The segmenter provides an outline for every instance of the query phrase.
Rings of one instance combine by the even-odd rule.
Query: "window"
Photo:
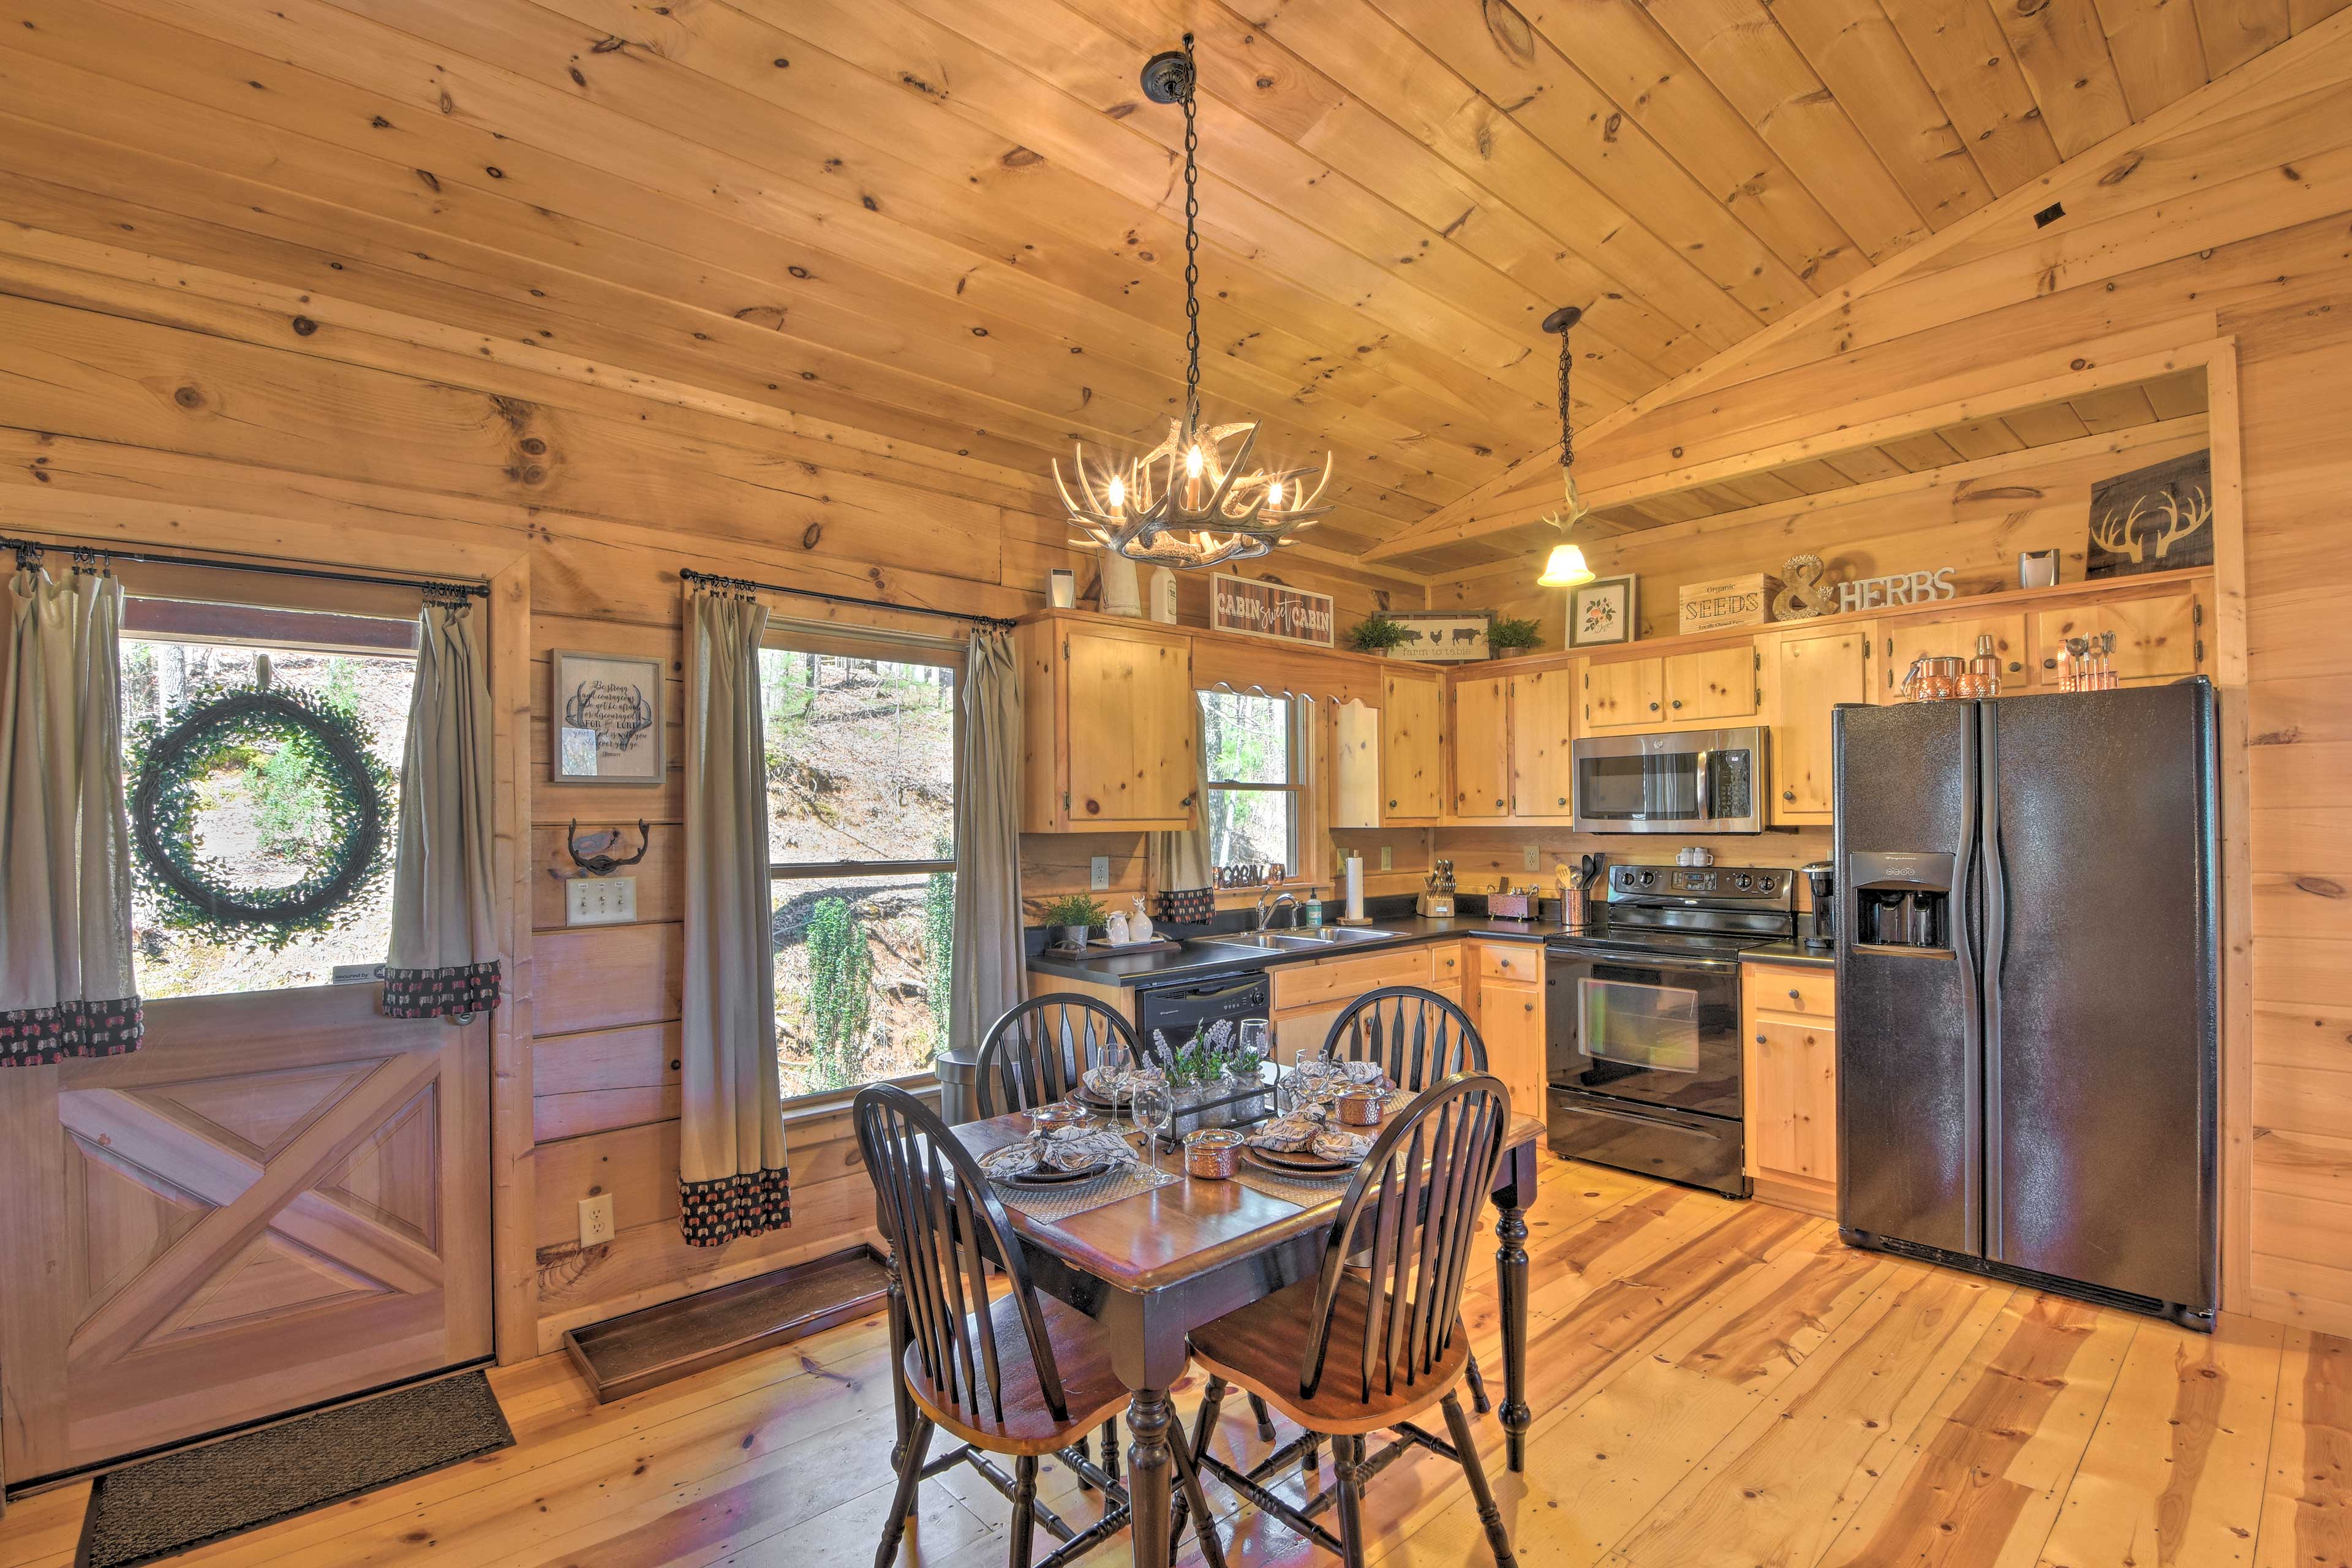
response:
[[[824,1092],[923,1071],[945,1045],[953,914],[959,654],[950,648],[883,644],[871,650],[828,637],[823,646],[772,647],[761,651],[780,1068],[786,1097]]]
[[[371,749],[394,785],[383,803],[387,847],[396,828],[399,780],[414,680],[415,621],[133,596],[128,601],[120,653],[126,792],[136,788],[129,769],[142,725],[166,726],[187,701],[206,692],[255,687],[267,665],[269,685],[312,694],[354,716],[372,735]],[[149,887],[136,885],[133,900],[134,960],[140,993],[146,999],[257,992],[320,985],[367,976],[388,956],[391,879],[388,873],[346,909],[330,931],[299,935],[274,951],[261,933],[224,941],[173,927]],[[303,755],[280,742],[268,742],[220,752],[196,784],[196,852],[229,882],[245,887],[283,886],[299,880],[317,863],[330,829],[320,782]]]
[[[1244,864],[1276,864],[1295,872],[1300,868],[1300,806],[1302,789],[1297,767],[1294,705],[1288,699],[1214,690],[1200,692],[1209,784],[1208,805],[1212,859],[1219,868]]]

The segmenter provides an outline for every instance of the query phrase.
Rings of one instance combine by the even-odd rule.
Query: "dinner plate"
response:
[[[1353,1171],[1360,1161],[1336,1161],[1305,1152],[1286,1152],[1263,1149],[1254,1145],[1245,1145],[1247,1152],[1268,1168],[1286,1173],[1312,1175],[1329,1175]]]
[[[1055,1169],[1035,1169],[1014,1175],[1000,1176],[995,1179],[1021,1186],[1055,1186],[1081,1182],[1101,1174],[1109,1170],[1111,1162],[1106,1158],[1085,1167],[1073,1171]]]

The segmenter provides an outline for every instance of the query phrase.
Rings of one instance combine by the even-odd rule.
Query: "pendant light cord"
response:
[[[1559,334],[1561,342],[1559,370],[1559,403],[1561,426],[1560,464],[1565,476],[1572,468],[1574,458],[1570,414],[1570,374],[1572,357],[1570,340],[1570,328],[1563,326]]]
[[[1182,37],[1186,63],[1185,88],[1181,101],[1184,117],[1185,238],[1186,251],[1185,280],[1188,355],[1185,427],[1188,439],[1198,430],[1200,410],[1199,389],[1200,375],[1199,279],[1197,216],[1199,210],[1197,161],[1198,139],[1196,111],[1197,77],[1193,52],[1194,36],[1188,32]]]

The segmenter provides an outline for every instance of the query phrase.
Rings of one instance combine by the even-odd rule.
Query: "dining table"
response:
[[[1113,1366],[1129,1393],[1127,1462],[1135,1568],[1167,1568],[1172,1550],[1170,1441],[1181,1439],[1170,1393],[1189,1365],[1188,1336],[1194,1329],[1316,1274],[1348,1183],[1328,1182],[1328,1195],[1290,1184],[1282,1197],[1236,1180],[1183,1176],[1181,1154],[1161,1153],[1156,1163],[1180,1179],[1058,1217],[1013,1204],[1005,1205],[1035,1287],[1092,1318],[1109,1342]],[[1521,1115],[1511,1122],[1490,1196],[1496,1209],[1496,1262],[1505,1397],[1497,1408],[1511,1470],[1521,1471],[1531,1412],[1526,1399],[1528,1285],[1526,1211],[1534,1198],[1542,1122]],[[955,1134],[977,1156],[1032,1135],[1031,1116],[1016,1113],[962,1124]],[[891,1312],[895,1352],[905,1355],[903,1318]],[[899,1436],[905,1440],[911,1415],[901,1402]]]

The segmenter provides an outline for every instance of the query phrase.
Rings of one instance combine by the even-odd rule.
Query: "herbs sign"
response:
[[[1331,595],[1296,589],[1277,584],[1220,574],[1212,577],[1212,628],[1325,647],[1335,647],[1334,600]]]
[[[1957,569],[1949,566],[1934,570],[1850,580],[1836,584],[1838,613],[1844,614],[1890,605],[1920,605],[1955,597],[1958,593],[1953,579]]]

